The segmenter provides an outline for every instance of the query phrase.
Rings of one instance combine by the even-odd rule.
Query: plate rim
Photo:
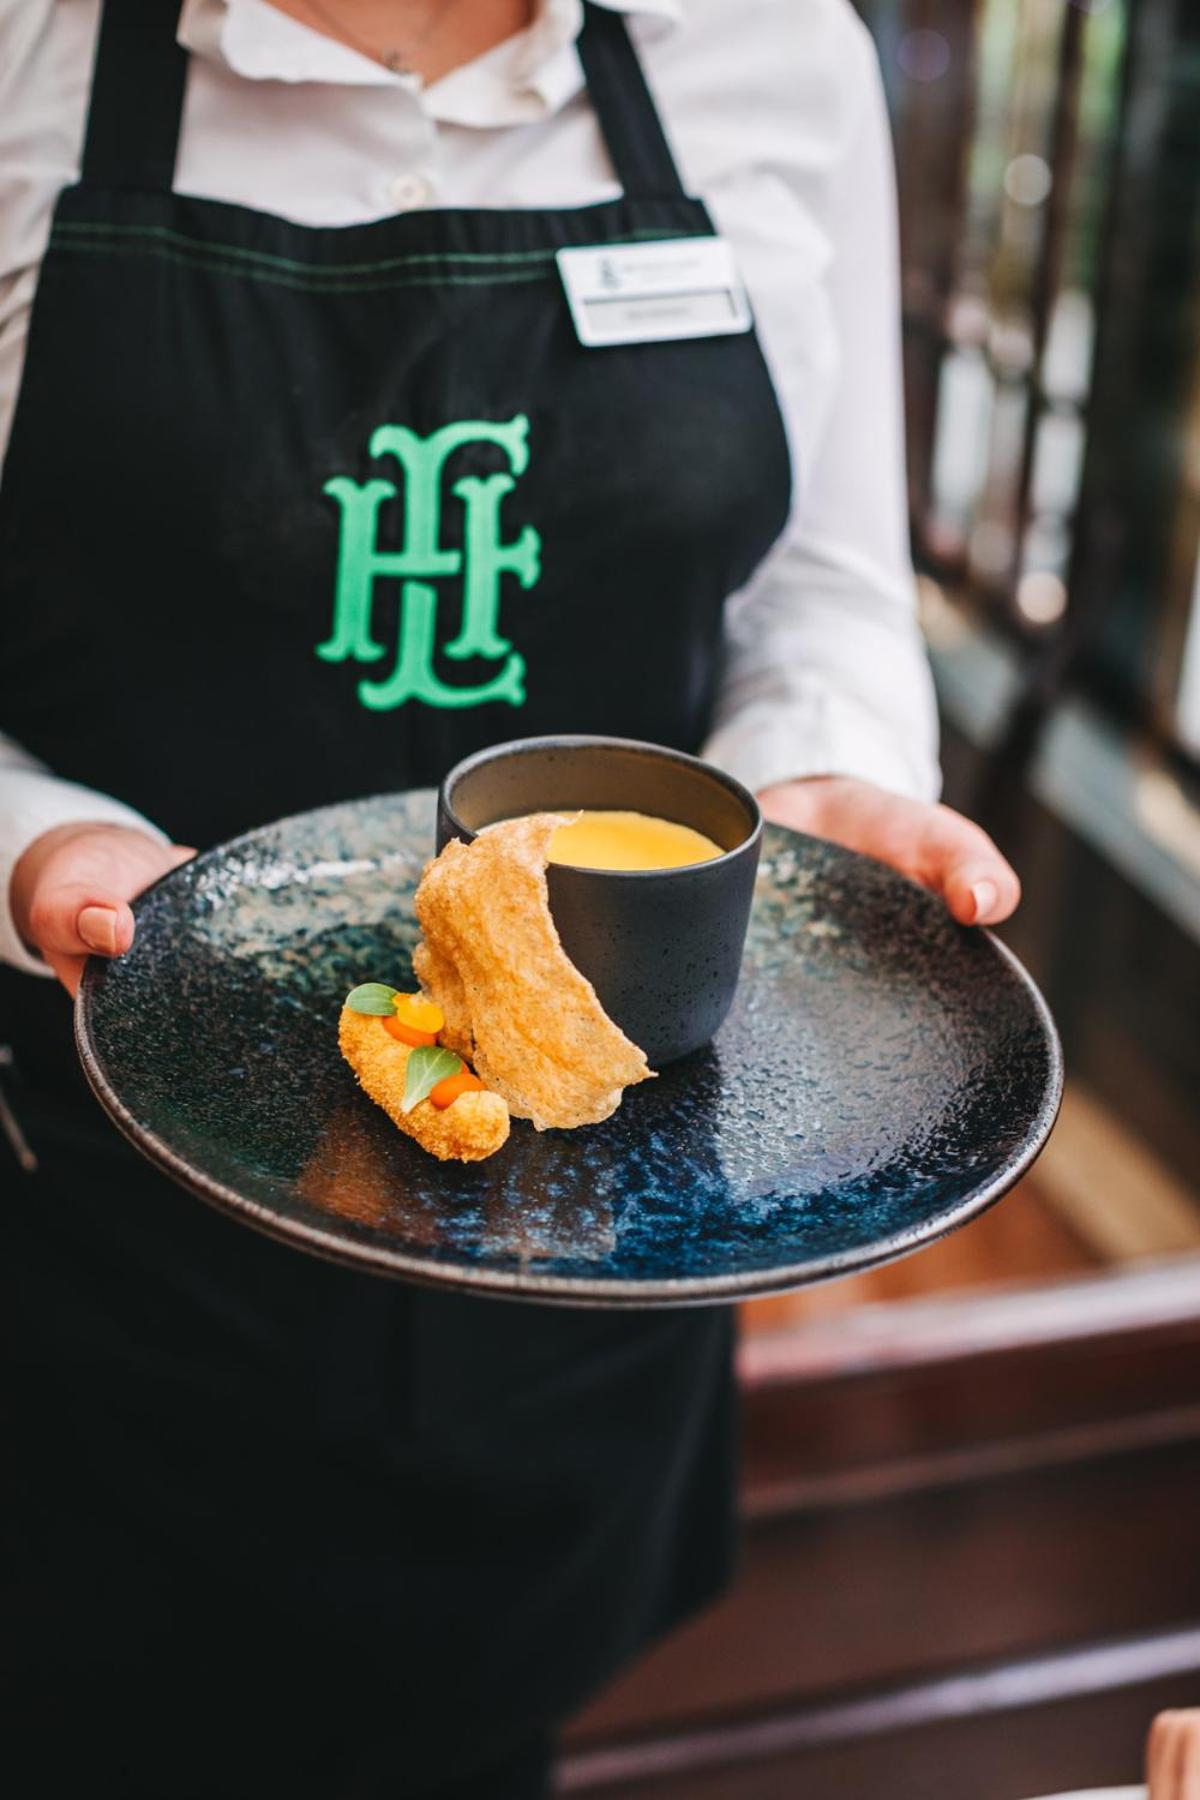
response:
[[[1018,1154],[990,1181],[964,1199],[935,1227],[916,1225],[870,1244],[766,1270],[726,1275],[620,1280],[492,1270],[456,1263],[438,1264],[364,1240],[351,1250],[344,1235],[300,1219],[284,1220],[280,1214],[193,1166],[152,1129],[138,1122],[107,1079],[92,1032],[93,995],[107,968],[106,958],[88,957],[73,1006],[74,1042],[87,1082],[106,1114],[130,1143],[164,1174],[221,1212],[291,1248],[302,1248],[340,1266],[436,1289],[473,1292],[480,1296],[570,1306],[629,1310],[697,1306],[762,1297],[881,1267],[938,1241],[979,1217],[1014,1187],[1040,1155],[1059,1115],[1065,1073],[1061,1040],[1047,1002],[1023,963],[990,929],[975,926],[1026,992],[1041,1026],[1050,1059],[1043,1101]],[[435,789],[397,789],[351,798],[285,815],[206,849],[149,885],[134,901],[135,914],[156,889],[198,865],[287,824],[341,808],[404,799]],[[771,821],[772,827],[804,841],[813,836]],[[862,855],[838,846],[849,857]]]

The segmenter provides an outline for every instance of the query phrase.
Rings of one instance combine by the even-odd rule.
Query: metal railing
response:
[[[1185,0],[857,0],[879,49],[896,137],[900,194],[911,517],[917,565],[1028,646],[1028,677],[1009,732],[1010,757],[1023,755],[1065,679],[1080,679],[1109,707],[1150,730],[1174,753],[1200,758],[1200,70],[1200,6]]]

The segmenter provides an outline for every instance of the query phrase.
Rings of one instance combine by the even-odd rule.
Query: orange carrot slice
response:
[[[436,1106],[443,1109],[450,1106],[460,1095],[468,1092],[484,1090],[484,1083],[464,1065],[459,1071],[437,1083],[429,1094],[430,1101]]]
[[[430,1046],[436,1043],[436,1033],[417,1030],[398,1017],[382,1017],[380,1021],[388,1034],[398,1041],[413,1047]]]

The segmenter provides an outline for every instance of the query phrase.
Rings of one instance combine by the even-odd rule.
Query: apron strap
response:
[[[169,191],[173,182],[188,56],[175,40],[179,9],[168,0],[104,0],[96,52],[81,175],[86,184]]]
[[[584,0],[584,20],[577,44],[589,95],[618,178],[626,194],[642,198],[678,198],[687,197],[623,14]]]

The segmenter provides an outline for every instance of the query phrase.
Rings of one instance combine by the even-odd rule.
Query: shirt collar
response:
[[[193,54],[222,63],[244,79],[402,89],[420,97],[424,109],[437,121],[486,128],[528,122],[557,111],[581,88],[581,77],[574,45],[583,21],[582,0],[540,0],[533,20],[526,30],[424,89],[417,78],[388,70],[355,50],[298,21],[265,0],[183,0],[178,41]],[[610,10],[654,18],[666,26],[679,20],[682,0],[596,0]]]

